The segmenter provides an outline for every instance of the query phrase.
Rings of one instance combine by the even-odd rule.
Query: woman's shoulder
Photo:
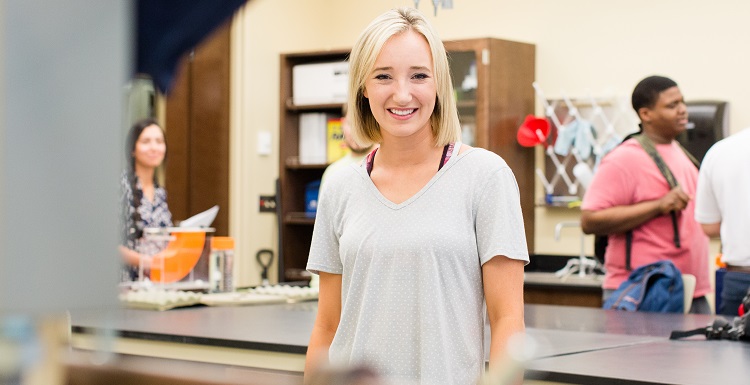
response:
[[[358,181],[362,178],[361,173],[365,172],[364,167],[361,163],[350,163],[334,169],[327,175],[320,187],[337,191],[342,191],[347,189],[353,183]]]
[[[462,144],[458,154],[459,159],[465,158],[471,162],[471,164],[476,165],[480,168],[484,168],[496,170],[500,168],[508,167],[506,161],[498,154],[482,148],[469,146],[465,144]]]

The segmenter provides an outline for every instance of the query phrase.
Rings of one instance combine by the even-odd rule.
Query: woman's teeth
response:
[[[399,110],[391,109],[390,111],[394,114],[401,116],[405,116],[410,114],[413,113],[414,109],[403,110]]]

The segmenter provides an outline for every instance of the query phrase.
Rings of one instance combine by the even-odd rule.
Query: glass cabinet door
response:
[[[477,89],[478,85],[476,55],[475,51],[451,51],[448,53],[451,70],[454,92],[462,130],[462,142],[471,146],[476,146],[476,126],[477,104]]]

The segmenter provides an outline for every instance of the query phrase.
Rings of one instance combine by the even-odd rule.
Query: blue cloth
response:
[[[151,75],[155,84],[161,92],[166,93],[171,89],[178,60],[187,52],[196,46],[215,29],[230,18],[247,0],[138,0],[137,5],[137,39],[136,72]]]
[[[564,126],[563,130],[558,130],[558,135],[554,145],[554,150],[558,155],[565,156],[569,154],[570,148],[575,147],[582,160],[587,160],[591,155],[593,144],[591,138],[595,137],[595,132],[593,127],[589,121],[582,119],[576,119]]]
[[[721,303],[718,309],[717,308],[719,314],[731,316],[738,316],[738,308],[750,288],[750,274],[740,272],[728,271],[724,274],[723,287],[721,291]]]
[[[632,311],[644,311],[668,313],[684,313],[684,288],[681,273],[671,261],[663,260],[642,266],[632,272],[628,278],[607,299],[603,305],[603,309],[608,309]]]

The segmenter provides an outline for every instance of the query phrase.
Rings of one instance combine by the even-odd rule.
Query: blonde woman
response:
[[[362,145],[380,143],[361,165],[355,165],[330,177],[322,188],[307,270],[320,275],[320,293],[317,317],[309,345],[306,366],[307,379],[321,365],[366,365],[395,383],[468,385],[478,383],[484,370],[484,303],[491,327],[490,366],[501,363],[509,336],[523,331],[523,266],[529,261],[517,185],[513,173],[499,155],[459,143],[460,132],[446,52],[442,42],[421,14],[412,8],[388,11],[374,20],[358,38],[350,57],[350,122],[354,138]]]

